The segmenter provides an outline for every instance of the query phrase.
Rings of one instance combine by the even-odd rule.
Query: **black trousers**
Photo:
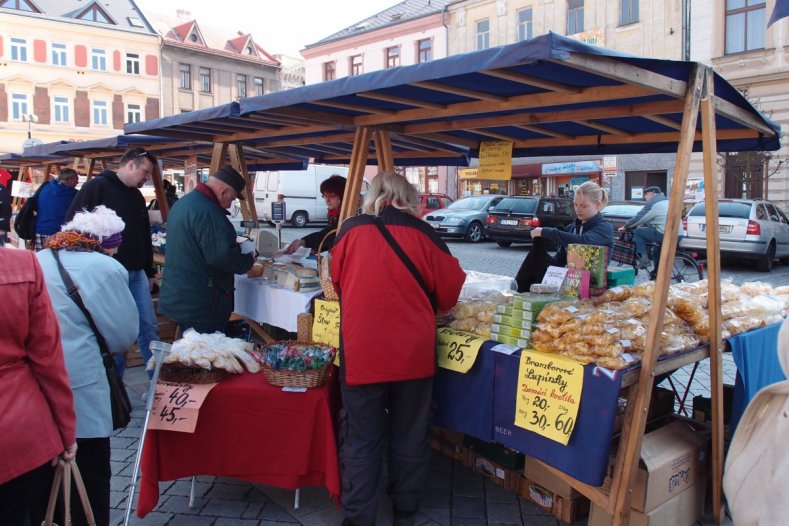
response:
[[[344,516],[357,526],[371,526],[375,524],[378,508],[381,463],[385,434],[388,428],[389,455],[388,460],[388,492],[396,508],[402,511],[415,511],[429,476],[431,452],[430,447],[430,428],[433,413],[432,400],[433,377],[417,380],[352,386],[342,383],[341,388],[343,407],[340,414],[340,452],[342,479],[342,509]]]
[[[50,474],[50,467],[47,463],[0,485],[0,526],[25,526],[27,517],[34,502],[34,497],[40,489],[46,486],[47,480],[51,481]]]
[[[110,482],[111,476],[110,453],[110,437],[104,438],[76,439],[78,447],[76,461],[82,477],[96,522],[96,526],[108,526],[110,521]],[[54,474],[54,468],[50,468],[44,487],[36,492],[40,497],[34,505],[31,514],[31,525],[38,526],[43,520]],[[72,481],[71,496],[71,513],[73,526],[86,526],[87,522],[76,487]],[[62,493],[55,514],[55,523],[60,524],[65,524],[63,518]]]

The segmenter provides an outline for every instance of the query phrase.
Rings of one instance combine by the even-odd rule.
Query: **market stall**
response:
[[[622,435],[610,487],[595,487],[557,470],[552,471],[611,514],[615,525],[629,522],[631,491],[643,437],[666,308],[670,276],[691,152],[703,152],[707,224],[716,224],[718,199],[716,155],[718,151],[775,150],[779,147],[779,127],[760,114],[738,91],[704,64],[644,58],[589,46],[552,33],[528,41],[411,66],[386,70],[243,100],[220,112],[201,111],[125,126],[126,132],[201,139],[215,143],[214,165],[223,164],[226,148],[248,145],[313,157],[318,162],[350,164],[349,183],[340,218],[344,219],[356,213],[363,169],[368,162],[387,169],[428,156],[446,158],[445,164],[461,164],[464,147],[475,157],[490,139],[511,143],[513,157],[561,155],[676,152],[677,156],[659,272],[650,311],[651,321],[637,381],[627,388],[627,407]],[[717,521],[722,519],[721,483],[723,463],[719,240],[717,229],[708,231],[709,313],[713,424],[712,469],[714,511]]]

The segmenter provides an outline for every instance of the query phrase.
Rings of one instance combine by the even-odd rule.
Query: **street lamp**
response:
[[[32,123],[38,123],[38,116],[35,114],[29,113],[31,114],[22,114],[21,118],[23,122],[27,122],[28,124],[27,138],[23,144],[23,148],[26,148],[42,144],[42,140],[32,138]]]

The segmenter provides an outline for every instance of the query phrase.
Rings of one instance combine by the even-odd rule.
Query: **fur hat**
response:
[[[103,243],[106,239],[112,246],[104,248],[113,248],[120,245],[118,237],[125,228],[125,224],[115,211],[103,205],[99,205],[91,212],[84,210],[75,214],[72,220],[65,224],[61,229],[64,232],[72,231],[77,232],[91,236]]]

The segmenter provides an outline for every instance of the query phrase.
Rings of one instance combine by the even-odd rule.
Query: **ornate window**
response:
[[[726,0],[725,29],[725,54],[729,54],[754,50],[764,48],[766,24],[766,3],[762,0]]]

